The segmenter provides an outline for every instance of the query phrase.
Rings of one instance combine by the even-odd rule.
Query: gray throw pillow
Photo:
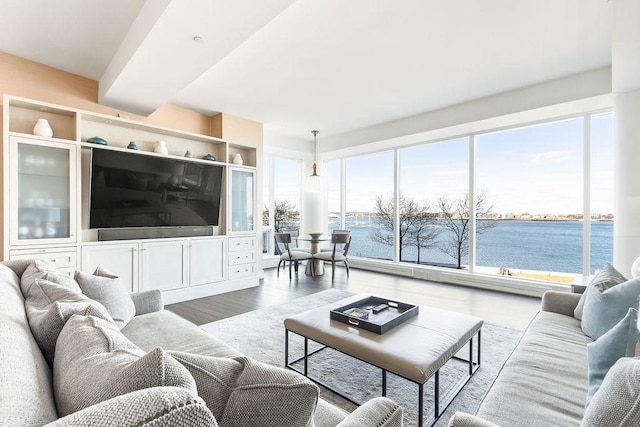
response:
[[[57,339],[67,320],[74,314],[93,315],[109,321],[114,322],[105,307],[82,294],[66,287],[43,279],[38,279],[29,287],[25,299],[25,307],[30,329],[50,367],[53,363],[54,354]]]
[[[574,311],[574,318],[580,320],[582,319],[584,306],[587,294],[590,288],[597,287],[602,290],[608,289],[616,285],[626,282],[627,280],[621,273],[610,264],[606,264],[603,269],[599,271],[587,286],[587,288],[581,297]]]
[[[603,335],[624,318],[630,308],[637,307],[640,294],[640,277],[639,277],[603,290],[600,286],[594,286],[589,288],[586,295],[581,325],[584,333],[591,338],[596,340]]]
[[[58,412],[61,417],[117,396],[141,389],[160,386],[184,387],[197,394],[196,386],[193,378],[185,368],[160,348],[155,349],[147,354],[128,340],[113,323],[94,317],[75,315],[68,320],[59,337],[56,347],[53,372],[54,392]]]
[[[77,283],[70,277],[59,272],[56,267],[44,260],[37,259],[27,267],[21,277],[20,285],[22,293],[26,297],[29,287],[34,283],[36,279],[45,279],[64,286],[77,292],[81,292],[81,290]]]
[[[626,316],[616,325],[610,330],[595,341],[587,345],[588,363],[588,371],[589,387],[586,404],[588,406],[592,397],[596,394],[609,370],[620,358],[636,356],[636,347],[640,338],[640,332],[637,325],[638,317],[638,310],[630,308]]]
[[[136,312],[135,306],[123,282],[116,276],[99,267],[92,275],[78,271],[75,275],[75,279],[82,290],[82,292],[90,298],[99,302],[105,307],[113,319],[114,323],[121,329],[135,316]]]
[[[637,426],[640,418],[640,358],[621,358],[610,369],[600,387],[593,397],[583,416],[582,426],[589,427],[614,426],[628,427]]]
[[[197,355],[173,351],[169,353],[187,368],[194,378],[197,386],[198,392],[221,425],[227,427],[257,427],[270,425],[287,426],[311,426],[319,396],[319,388],[305,377],[289,370],[259,362],[248,357],[223,358]]]

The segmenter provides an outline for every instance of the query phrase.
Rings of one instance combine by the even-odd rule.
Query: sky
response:
[[[485,191],[496,213],[567,214],[582,212],[583,172],[583,118],[567,120],[479,135],[476,139],[476,191]],[[439,197],[445,195],[453,199],[466,194],[469,186],[469,147],[467,137],[400,149],[400,188],[403,195],[433,204]],[[393,151],[385,151],[346,159],[347,211],[373,211],[373,203],[378,196],[389,197],[393,194]],[[591,199],[592,213],[606,214],[613,212],[613,114],[608,114],[592,118],[591,171]],[[298,164],[297,160],[275,159],[276,175],[276,199],[298,200]],[[328,177],[328,211],[339,211],[339,161],[331,161],[323,168]]]

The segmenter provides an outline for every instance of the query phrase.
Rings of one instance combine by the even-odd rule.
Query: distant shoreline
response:
[[[515,218],[477,218],[478,220],[493,221],[523,221],[546,222],[582,222],[584,218]],[[371,213],[359,213],[354,215],[346,215],[345,217],[346,219],[353,218],[357,219],[368,218],[374,218],[378,216],[378,215]],[[615,219],[608,219],[605,218],[601,219],[592,219],[591,222],[614,222]],[[330,220],[335,219],[339,220],[339,217],[328,217]],[[443,218],[432,218],[438,220]]]

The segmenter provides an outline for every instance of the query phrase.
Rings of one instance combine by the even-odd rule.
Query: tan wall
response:
[[[245,119],[225,113],[221,113],[211,117],[211,127],[212,135],[224,139],[230,143],[248,146],[261,149],[263,141],[263,124],[261,123]]]
[[[5,53],[0,51],[0,94],[8,94],[61,105],[115,116],[119,113],[125,114],[133,120],[200,134],[211,135],[211,117],[169,104],[164,105],[147,117],[137,115],[98,104],[98,82],[90,79]]]

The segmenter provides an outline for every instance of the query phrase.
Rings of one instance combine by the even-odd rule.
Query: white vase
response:
[[[156,146],[154,152],[161,154],[167,155],[168,153],[168,149],[166,143],[166,141],[157,141]]]
[[[233,158],[233,163],[239,165],[243,165],[243,160],[240,153],[236,153]]]
[[[46,119],[38,119],[33,129],[33,134],[38,136],[47,137],[49,138],[53,136],[53,131],[51,127]]]

